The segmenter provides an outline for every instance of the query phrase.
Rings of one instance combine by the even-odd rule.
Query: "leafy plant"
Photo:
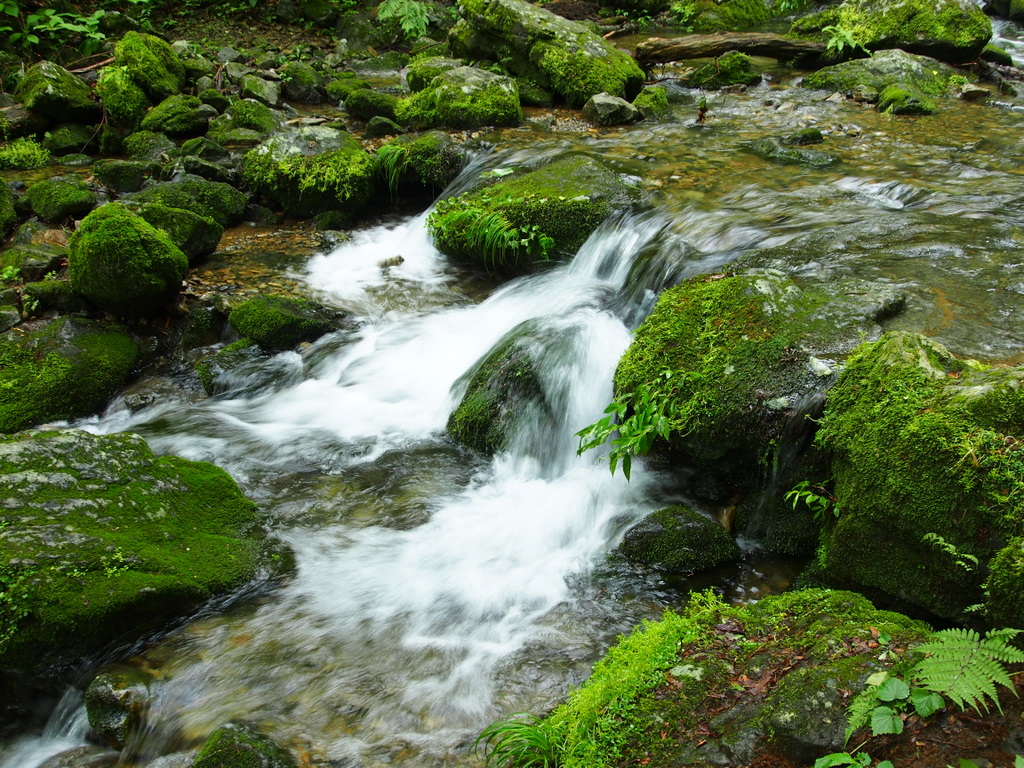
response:
[[[943,552],[950,556],[955,565],[965,571],[970,572],[976,569],[979,565],[979,558],[973,555],[959,551],[956,546],[945,540],[941,535],[931,532],[923,536],[922,541],[931,545],[934,550]]]
[[[814,764],[814,768],[832,768],[836,766],[861,766],[864,768],[870,768],[873,764],[869,755],[863,752],[858,752],[854,755],[847,752],[829,754],[817,759]],[[875,764],[875,768],[894,768],[893,764],[888,759]]]
[[[20,272],[19,266],[9,265],[0,270],[0,280],[7,282],[15,281],[19,278]]]
[[[557,768],[559,761],[560,745],[551,738],[541,719],[528,713],[516,713],[509,719],[495,722],[483,730],[474,743],[473,747],[474,751],[484,748],[486,765],[498,768]]]
[[[851,55],[858,50],[870,57],[871,53],[856,37],[854,32],[840,26],[830,25],[822,28],[822,33],[829,36],[826,42],[826,54],[834,58],[847,58],[846,50],[849,49]]]
[[[827,513],[831,512],[835,517],[839,517],[840,512],[836,503],[836,499],[822,484],[812,485],[809,481],[805,480],[800,482],[792,489],[785,494],[784,498],[792,504],[794,510],[802,501],[812,512],[814,519],[819,522],[823,521]]]
[[[945,707],[945,696],[964,710],[968,705],[978,712],[987,711],[990,698],[1000,712],[997,684],[1013,689],[1011,677],[1003,664],[1024,662],[1024,652],[1010,645],[1010,641],[1023,630],[1009,628],[991,631],[983,638],[974,630],[953,628],[934,633],[929,641],[917,647],[917,651],[926,654],[911,670],[908,682],[896,677],[890,678],[886,672],[880,672],[868,678],[868,686],[851,704],[848,711],[847,741],[856,730],[870,722],[873,735],[902,733],[903,727],[903,712],[911,707],[923,719]]]
[[[604,411],[606,416],[576,433],[579,440],[578,455],[604,444],[611,435],[617,432],[618,436],[611,442],[611,450],[608,456],[610,470],[613,474],[620,460],[627,482],[630,478],[632,457],[647,455],[658,438],[667,439],[671,430],[672,417],[676,415],[676,393],[686,374],[665,369],[652,384],[639,386],[635,392],[621,395],[615,398]]]
[[[0,569],[0,650],[14,636],[19,622],[28,615],[27,601],[31,598],[31,581],[35,571],[17,570],[4,564]]]
[[[413,40],[423,36],[426,32],[429,21],[426,5],[418,0],[383,0],[378,9],[378,19],[383,20],[394,19],[398,21],[404,36],[408,40]]]
[[[51,156],[49,151],[31,138],[23,137],[0,146],[0,170],[33,170],[45,167],[49,164]]]

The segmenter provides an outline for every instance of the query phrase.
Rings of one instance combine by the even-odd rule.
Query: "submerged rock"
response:
[[[200,750],[191,768],[296,768],[297,763],[292,755],[271,739],[254,728],[240,724],[229,724],[219,728],[212,733]]]
[[[132,639],[190,611],[211,597],[253,578],[262,561],[263,540],[255,534],[256,506],[242,494],[228,474],[213,465],[170,457],[156,458],[141,437],[129,434],[102,436],[70,430],[22,433],[0,440],[0,485],[5,489],[0,511],[5,533],[0,539],[0,575],[7,593],[18,597],[0,617],[0,667],[34,671],[96,651],[108,643]]]
[[[556,94],[573,107],[581,107],[591,96],[602,92],[628,99],[636,95],[645,80],[643,73],[633,59],[581,23],[570,21],[522,0],[461,0],[462,18],[449,33],[449,41],[455,54],[463,58],[499,61],[505,69],[516,76],[528,78],[539,86]]]
[[[808,149],[788,143],[784,140],[771,137],[754,141],[747,145],[752,153],[764,159],[780,163],[788,163],[818,167],[828,166],[838,162],[838,158],[828,153],[817,150]]]

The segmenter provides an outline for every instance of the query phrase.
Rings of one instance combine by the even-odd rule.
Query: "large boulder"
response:
[[[1024,457],[1024,368],[987,368],[957,359],[944,347],[922,336],[897,332],[858,349],[830,391],[818,439],[831,458],[838,515],[824,533],[818,559],[828,579],[910,604],[948,619],[965,620],[968,607],[985,602],[984,583],[990,560],[1012,543],[1024,511],[1024,478],[1020,471]],[[1002,557],[998,594],[1007,594],[1007,574],[1013,574],[1017,595],[1024,586],[1009,554]]]
[[[207,130],[211,114],[217,113],[194,96],[175,94],[164,99],[147,113],[141,123],[141,130],[163,133],[170,137],[181,138],[189,138],[204,134]]]
[[[707,593],[694,595],[682,613],[667,612],[659,622],[647,622],[626,636],[599,661],[583,686],[545,719],[539,728],[555,746],[557,763],[565,768],[630,765],[675,766],[740,765],[808,765],[827,753],[843,751],[849,699],[865,688],[870,674],[899,670],[900,654],[881,651],[876,637],[886,635],[893,648],[909,648],[929,635],[927,627],[898,614],[876,610],[864,597],[850,592],[807,590],[769,596],[751,605],[729,606]]]
[[[213,253],[219,243],[224,228],[212,218],[179,208],[174,208],[158,204],[144,204],[135,208],[135,212],[150,224],[166,233],[174,245],[181,249],[191,262],[197,261]]]
[[[98,209],[84,219],[69,241],[68,268],[70,281],[75,290],[105,311],[124,316],[145,316],[165,312],[178,295],[188,267],[188,259],[165,232],[156,228],[122,204],[112,203]]]
[[[34,213],[43,221],[53,223],[61,223],[70,218],[79,218],[91,211],[98,201],[97,196],[82,179],[76,176],[64,176],[44,179],[31,185],[25,193],[25,198]]]
[[[168,43],[154,35],[130,31],[116,44],[114,52],[116,65],[123,68],[130,77],[147,95],[151,103],[156,104],[181,91],[185,83],[185,69],[181,60]]]
[[[429,203],[456,178],[466,164],[467,152],[446,133],[437,130],[412,136],[402,136],[387,142],[379,148],[374,158],[377,172],[389,189],[393,197],[411,196],[426,198]]]
[[[433,79],[429,85],[396,104],[394,116],[400,123],[418,129],[441,127],[460,129],[488,126],[518,126],[523,118],[517,86],[514,79],[472,67],[459,67],[444,72]],[[346,102],[346,108],[353,99],[360,97],[363,91],[355,91]]]
[[[431,56],[416,59],[409,64],[406,75],[406,80],[410,91],[415,92],[421,91],[430,85],[434,78],[446,72],[466,65],[468,63],[460,59],[454,59],[441,56]]]
[[[32,111],[42,114],[53,120],[88,123],[96,123],[102,115],[99,104],[92,100],[88,86],[80,79],[55,63],[48,61],[43,61],[29,68],[18,89],[16,94],[25,107]]]
[[[246,195],[231,185],[223,182],[210,181],[202,178],[192,177],[180,181],[168,182],[147,187],[141,191],[126,197],[132,201],[143,203],[154,203],[190,211],[198,215],[210,218],[224,228],[234,226],[243,220],[248,202]]]
[[[131,128],[138,126],[150,105],[150,100],[146,93],[133,77],[127,67],[109,66],[101,71],[96,87],[96,91],[108,115],[114,123]]]
[[[0,338],[0,433],[10,433],[51,420],[74,418],[91,414],[103,406],[134,370],[139,354],[138,345],[120,328],[74,318],[66,317],[49,322],[38,329],[24,334],[4,333]]]
[[[954,64],[964,64],[976,60],[992,36],[992,24],[979,5],[969,0],[845,0],[840,4],[807,16],[794,23],[792,32],[798,36],[825,41],[836,28],[849,32],[855,40],[869,50],[900,49]]]
[[[452,257],[502,273],[520,273],[528,271],[538,262],[574,254],[587,238],[616,207],[628,205],[635,193],[620,176],[599,162],[586,156],[579,155],[562,158],[548,165],[521,175],[506,177],[491,186],[441,201],[428,219],[428,226],[439,250]]]
[[[311,126],[275,136],[249,151],[242,160],[242,177],[252,190],[265,197],[292,215],[307,217],[334,210],[351,218],[368,203],[375,189],[374,165],[371,157],[349,133],[329,127]]]
[[[900,50],[885,50],[865,59],[857,59],[826,67],[808,75],[802,82],[803,87],[836,91],[872,103],[877,102],[881,93],[887,86],[900,84],[925,94],[942,95],[948,91],[949,80],[956,72],[953,68],[934,59],[907,53]]]
[[[4,490],[0,511],[5,533],[0,539],[0,578],[10,599],[0,612],[0,667],[36,671],[54,662],[71,660],[96,651],[112,642],[125,642],[193,610],[205,600],[254,578],[261,563],[262,540],[256,536],[256,506],[243,496],[229,474],[210,464],[171,457],[156,458],[141,437],[129,434],[102,436],[72,430],[22,433],[0,440],[0,485]]]
[[[509,73],[527,78],[564,99],[571,106],[580,107],[593,95],[604,92],[627,99],[637,95],[646,78],[632,57],[618,49],[581,23],[570,21],[522,0],[460,0],[461,19],[449,33],[449,40],[454,55],[469,59],[486,59],[498,61]]]

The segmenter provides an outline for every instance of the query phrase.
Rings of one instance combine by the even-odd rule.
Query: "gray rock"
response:
[[[281,84],[253,75],[247,75],[241,78],[240,87],[240,95],[244,98],[254,99],[270,107],[278,107],[281,97]]]
[[[230,46],[225,46],[217,52],[216,56],[218,61],[225,64],[229,63],[242,61],[246,58],[245,55],[236,49]]]
[[[640,110],[631,103],[622,98],[605,93],[599,93],[591,97],[583,107],[582,112],[584,119],[601,126],[610,126],[634,123],[642,117]]]
[[[120,753],[102,747],[84,746],[70,749],[46,760],[40,764],[38,768],[111,768],[117,764],[120,757]]]
[[[20,312],[16,306],[10,305],[0,305],[0,333],[3,333],[18,324],[21,320]]]
[[[143,724],[143,714],[150,701],[149,687],[150,677],[137,668],[125,666],[109,667],[94,678],[86,689],[84,698],[89,724],[98,738],[112,748],[120,750],[125,747],[131,734]]]

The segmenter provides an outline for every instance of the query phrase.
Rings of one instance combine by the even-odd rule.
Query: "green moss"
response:
[[[212,219],[221,226],[226,228],[238,224],[244,217],[248,200],[243,192],[226,183],[194,179],[178,182],[170,182],[150,187],[132,195],[131,199],[137,202],[161,204],[171,208],[180,208]]]
[[[173,244],[182,250],[191,262],[214,253],[225,228],[209,217],[200,215],[188,210],[156,204],[145,204],[140,206],[137,212],[145,221],[167,234]]]
[[[343,77],[332,81],[326,85],[326,92],[328,97],[331,101],[336,103],[345,101],[351,93],[357,90],[371,88],[370,84],[363,80],[358,79],[354,77]]]
[[[1021,599],[1021,591],[1024,584],[1024,538],[1017,537],[1010,541],[1006,547],[999,551],[990,563],[990,573],[987,584],[988,594],[984,609],[990,626],[1024,628],[1024,603]],[[1024,456],[1018,456],[1019,462],[1024,466]]]
[[[196,96],[176,94],[166,98],[150,110],[143,119],[141,125],[142,130],[163,133],[172,137],[193,137],[206,132],[209,118],[201,111],[202,103]]]
[[[663,87],[653,86],[645,86],[632,102],[641,112],[645,119],[653,121],[665,118],[670,109],[666,91]]]
[[[882,51],[867,59],[857,59],[826,67],[808,75],[803,82],[804,87],[826,89],[850,95],[858,91],[866,101],[876,101],[878,93],[891,84],[901,83],[906,87],[910,86],[927,95],[942,95],[947,92],[950,80],[956,73],[951,67],[929,58],[910,54],[900,50]]]
[[[251,99],[240,99],[233,102],[223,114],[213,119],[210,123],[207,135],[211,140],[226,146],[234,144],[256,144],[279,127],[279,120],[268,106]]]
[[[768,597],[750,606],[728,606],[709,595],[696,595],[682,614],[668,612],[659,622],[647,622],[617,643],[595,666],[590,678],[547,718],[542,727],[560,747],[559,756],[563,768],[608,768],[625,765],[645,765],[654,768],[707,764],[711,755],[730,752],[742,763],[756,745],[779,740],[821,721],[829,707],[840,745],[845,718],[843,690],[857,691],[869,673],[892,665],[892,656],[882,663],[871,650],[871,630],[888,633],[901,648],[923,637],[926,627],[899,615],[876,610],[863,598],[852,593],[808,590]],[[814,718],[794,719],[793,710],[804,704],[818,707]],[[742,696],[732,695],[731,681],[750,680]]]
[[[205,104],[214,107],[219,113],[223,113],[230,105],[231,101],[229,97],[217,90],[212,88],[208,88],[203,90],[198,94],[198,98]]]
[[[160,170],[160,164],[150,161],[122,160],[100,160],[94,164],[93,169],[96,176],[103,185],[118,193],[128,193],[138,191],[142,188],[145,181],[157,175]]]
[[[180,92],[185,83],[185,71],[180,59],[170,46],[159,37],[130,30],[117,44],[114,53],[117,66],[125,69],[135,83],[146,92],[152,102],[157,103]]]
[[[124,149],[130,159],[142,161],[162,160],[164,156],[173,157],[177,155],[177,147],[164,134],[148,131],[137,131],[124,139]]]
[[[428,226],[439,250],[453,257],[502,271],[522,272],[531,268],[537,261],[574,254],[586,239],[609,214],[616,203],[621,203],[629,196],[618,176],[599,163],[585,156],[570,156],[516,178],[503,180],[492,186],[442,201],[428,219]]]
[[[19,532],[0,539],[0,563],[5,564],[6,578],[19,581],[24,591],[19,615],[0,618],[15,621],[18,629],[0,647],[4,667],[39,668],[55,658],[91,652],[129,632],[151,629],[188,612],[210,597],[253,577],[260,558],[260,542],[245,536],[256,520],[255,505],[243,497],[231,477],[213,465],[170,457],[156,459],[140,437],[132,435],[94,436],[79,432],[44,432],[16,436],[0,442],[0,474],[20,504],[5,506],[2,517],[6,530]],[[46,517],[37,513],[41,507],[51,511]]]
[[[690,32],[709,33],[724,31],[736,31],[761,26],[777,14],[771,7],[761,0],[726,0],[719,2],[712,0],[676,0],[672,5],[672,13],[680,26]]]
[[[281,75],[284,82],[284,89],[288,97],[302,103],[321,103],[325,94],[323,78],[313,67],[306,63],[293,61],[281,68]]]
[[[523,408],[544,398],[535,367],[521,333],[517,333],[498,346],[466,375],[469,379],[466,391],[458,406],[448,418],[447,432],[458,442],[488,454],[506,450],[509,446],[515,424],[520,423]]]
[[[28,137],[22,137],[9,142],[4,142],[0,147],[0,170],[33,170],[45,167],[50,164],[51,158],[50,152],[43,147],[39,143]]]
[[[266,736],[251,728],[237,725],[229,725],[217,729],[204,744],[192,765],[192,768],[295,768],[296,762],[290,754]]]
[[[11,433],[48,420],[79,417],[95,412],[126,379],[133,368],[139,353],[137,345],[119,328],[61,318],[30,334],[14,336],[9,333],[0,336],[0,432]]]
[[[95,149],[96,140],[99,131],[97,126],[77,124],[61,124],[46,132],[42,144],[43,148],[47,150],[54,156],[62,156],[81,153]]]
[[[375,182],[373,159],[352,136],[336,131],[331,140],[338,148],[312,155],[289,151],[272,139],[246,154],[242,164],[242,178],[255,192],[268,198],[293,215],[308,216],[332,210],[342,210],[352,216],[368,203],[374,190]],[[284,137],[279,141],[284,142],[291,140]]]
[[[30,302],[35,302],[35,313],[41,313],[52,308],[63,314],[89,311],[90,307],[87,301],[81,296],[75,292],[67,280],[46,279],[36,282],[27,282],[23,287],[23,297]]]
[[[344,103],[345,109],[351,116],[359,120],[366,121],[375,116],[382,116],[391,120],[395,120],[395,111],[400,99],[393,95],[368,89],[356,89],[349,93]]]
[[[17,97],[27,109],[43,114],[56,121],[80,122],[86,123],[99,121],[100,113],[99,105],[92,100],[89,88],[83,81],[53,62],[43,61],[29,68],[16,93]]]
[[[272,351],[292,349],[302,341],[312,341],[337,328],[338,314],[313,301],[276,296],[261,295],[248,300],[233,310],[229,316],[229,323],[239,335],[256,341],[264,350]]]
[[[97,197],[80,178],[70,177],[55,177],[37,182],[28,188],[25,195],[35,214],[44,221],[58,223],[70,218],[80,218],[92,209],[97,201]]]
[[[687,86],[709,89],[716,89],[725,88],[735,85],[754,85],[760,82],[761,77],[759,72],[755,70],[750,57],[743,53],[732,51],[724,54],[703,65],[687,77],[685,81]]]
[[[975,386],[975,375],[988,384],[989,372],[973,372],[940,345],[912,334],[894,333],[857,350],[830,393],[818,441],[831,455],[840,516],[823,537],[819,558],[828,576],[842,583],[859,584],[949,618],[962,618],[965,607],[981,601],[984,564],[1013,536],[1020,536],[1024,522],[1024,484],[1019,441],[1001,431],[1011,426],[981,414],[1006,413],[1006,409],[990,403],[1017,397],[1024,371],[1009,368],[1004,393],[989,386]],[[958,552],[981,559],[981,568],[957,565],[956,557],[924,537],[934,533]],[[1024,423],[1016,421],[1012,435],[1020,435]]]
[[[84,219],[69,241],[68,266],[70,280],[74,289],[105,311],[128,316],[150,315],[167,310],[168,304],[176,299],[188,266],[188,259],[163,231],[157,229],[121,204],[111,203],[99,208]]]
[[[449,71],[436,78],[428,87],[399,102],[395,109],[395,118],[399,123],[418,129],[438,127],[455,128],[477,128],[485,126],[518,126],[523,120],[518,91],[512,79],[465,66]]]
[[[671,570],[690,573],[705,570],[739,558],[741,553],[737,544],[723,527],[706,516],[685,506],[677,505],[653,513],[628,532],[619,548],[620,552],[630,560]]]
[[[626,98],[634,95],[642,81],[636,78],[637,65],[635,61],[626,54],[616,49],[605,58],[595,58],[586,50],[569,50],[559,43],[538,43],[534,52],[540,66],[549,76],[552,89],[564,98],[570,107],[582,107],[591,96],[603,92]]]
[[[421,91],[428,87],[435,77],[465,64],[461,59],[453,59],[437,56],[415,59],[409,66],[407,73],[407,81],[409,89],[413,92]]]
[[[465,165],[466,152],[445,133],[438,130],[414,136],[401,136],[386,143],[380,148],[374,158],[378,174],[394,195],[422,193],[428,195],[431,200],[454,180]]]
[[[14,206],[14,200],[13,195],[9,187],[5,184],[0,184],[0,239],[5,238],[17,223],[18,218]]]
[[[877,105],[878,111],[896,115],[931,115],[938,111],[935,101],[913,87],[900,84],[893,84],[885,87],[879,94]]]
[[[97,85],[97,94],[111,119],[125,126],[136,127],[142,120],[150,104],[149,99],[125,67],[109,66],[102,70]]]

